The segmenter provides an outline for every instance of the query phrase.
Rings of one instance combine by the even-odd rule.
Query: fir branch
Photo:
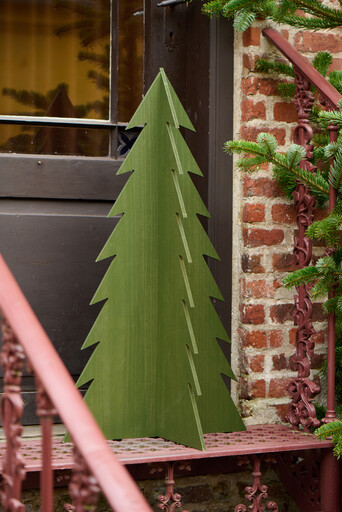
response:
[[[239,31],[243,31],[250,27],[254,21],[256,17],[256,14],[245,9],[244,9],[239,12],[235,16],[233,25],[235,30]]]
[[[329,19],[334,25],[332,26],[339,26],[342,22],[342,11],[324,5],[321,1],[317,0],[291,0],[297,7],[305,12],[314,16],[321,16],[327,23]]]
[[[329,75],[329,76],[328,80],[331,85],[342,94],[342,71],[340,70],[335,70],[337,71],[332,71]]]
[[[296,85],[293,83],[279,82],[277,85],[277,91],[279,92],[280,96],[284,98],[285,99],[292,99],[295,97],[296,91]]]
[[[283,285],[287,288],[297,287],[303,284],[313,283],[317,280],[319,276],[319,272],[315,266],[309,266],[294,271],[283,279]]]
[[[319,115],[320,119],[324,121],[329,123],[333,123],[337,125],[341,125],[342,123],[342,112],[337,110],[332,110],[334,111],[321,111]]]
[[[307,228],[306,234],[308,237],[322,241],[324,241],[327,246],[333,247],[339,245],[339,231],[342,224],[342,218],[341,203],[339,202],[331,213],[325,218],[319,221],[315,221],[312,225]]]
[[[271,74],[275,74],[278,78],[279,75],[284,75],[294,77],[294,72],[292,66],[289,65],[281,61],[273,61],[268,59],[260,58],[256,61],[255,70],[257,71]]]
[[[315,174],[302,169],[294,162],[298,162],[298,155],[303,155],[301,147],[296,145],[290,145],[288,152],[285,156],[276,152],[277,146],[276,140],[272,135],[265,133],[260,133],[257,138],[257,142],[245,141],[246,140],[234,141],[229,141],[225,143],[224,147],[227,152],[240,154],[245,153],[257,156],[267,157],[267,161],[273,165],[273,174],[277,181],[282,187],[287,194],[289,194],[289,185],[292,193],[295,186],[295,181],[299,180],[310,188],[321,201],[326,200],[329,195],[329,185],[319,172]],[[242,166],[244,168],[248,167],[244,158]],[[297,155],[295,160],[293,161],[294,155]]]
[[[335,154],[334,158],[334,162],[330,169],[329,177],[329,181],[332,187],[336,190],[340,197],[342,194],[342,149],[340,145],[336,144],[337,148],[338,148]]]
[[[332,60],[332,56],[330,52],[326,51],[319,51],[315,56],[312,63],[315,68],[322,76],[326,77],[330,64],[331,66]]]

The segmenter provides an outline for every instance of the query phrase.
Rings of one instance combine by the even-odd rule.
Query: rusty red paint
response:
[[[166,479],[165,477],[166,490],[165,495],[159,495],[158,498],[159,503],[158,508],[166,512],[174,512],[176,508],[182,508],[182,496],[174,490],[175,483],[174,476],[174,472],[177,462],[166,462]],[[189,511],[183,510],[183,512],[187,512]]]
[[[72,497],[72,504],[64,506],[65,510],[79,512],[83,512],[86,510],[90,512],[95,512],[100,488],[96,480],[89,470],[87,463],[77,449],[74,447],[73,452],[74,466],[72,476],[69,485],[70,496]]]
[[[147,438],[125,439],[118,441],[107,441],[108,447],[116,456],[122,464],[128,465],[157,463],[203,459],[208,459],[243,455],[301,451],[330,448],[334,445],[329,440],[319,441],[314,434],[305,433],[286,425],[275,425],[267,425],[249,426],[246,431],[241,432],[205,434],[206,451],[197,450],[160,438]],[[54,438],[52,446],[52,466],[54,470],[69,470],[74,467],[73,456],[73,443],[63,443],[60,438]],[[41,456],[42,449],[40,441],[36,440],[26,439],[22,441],[22,454],[24,458],[27,472],[38,472],[42,469]],[[5,450],[5,443],[0,443],[0,472],[2,456]]]
[[[310,158],[312,149],[310,145],[312,130],[308,128],[308,112],[312,104],[312,95],[307,90],[310,83],[319,91],[319,100],[326,108],[339,110],[339,102],[342,98],[341,94],[298,52],[292,46],[283,36],[273,29],[263,29],[263,34],[277,47],[294,66],[297,91],[295,102],[299,116],[299,122],[295,134],[296,142],[304,146],[306,150],[306,156]],[[299,421],[307,430],[311,423],[314,427],[317,421],[313,412],[311,401],[316,391],[311,389],[312,385],[308,379],[308,373],[310,366],[307,357],[313,349],[312,341],[308,339],[312,335],[311,314],[311,307],[308,301],[307,289],[303,288],[298,293],[298,305],[297,310],[305,326],[307,320],[310,333],[307,338],[305,328],[301,334],[297,329],[297,336],[296,353],[292,363],[298,363],[298,376],[297,383],[293,381],[292,390],[297,397],[300,393],[298,385],[309,391],[307,395],[302,392],[302,399],[297,403],[293,399],[290,405],[289,418],[294,424]],[[322,511],[339,510],[339,471],[331,449],[323,452],[321,475],[321,483]],[[335,405],[335,325],[334,315],[330,314],[328,320],[328,376],[327,411],[323,423],[336,420]],[[303,253],[298,260],[299,265],[303,266],[308,263],[311,257],[311,249],[305,241],[305,237],[300,232],[299,239],[299,244],[303,244]],[[329,202],[329,211],[333,209],[336,203],[336,192],[330,185]],[[336,126],[329,126],[330,142],[336,142],[338,130]],[[314,168],[310,162],[304,161],[301,165],[314,172]],[[297,214],[299,225],[304,220]],[[312,221],[309,211],[306,220]],[[308,190],[302,189],[302,194],[307,194]],[[306,378],[308,386],[303,384]],[[330,161],[330,167],[334,163]]]
[[[41,501],[43,512],[53,512],[53,481],[52,458],[52,426],[53,418],[57,413],[57,412],[43,387],[39,377],[35,377],[37,393],[37,414],[40,418],[41,423],[42,443],[42,469],[40,477],[41,479]]]
[[[327,372],[327,410],[325,416],[322,421],[324,423],[335,421],[338,419],[336,415],[335,406],[335,317],[333,313],[329,313],[328,318],[328,365]],[[336,204],[337,196],[337,192],[330,183],[329,190],[329,212],[331,212]],[[329,134],[330,143],[336,143],[339,130],[337,126],[331,125],[328,126]],[[332,290],[329,294],[329,299],[334,297],[335,293]],[[332,157],[329,164],[331,169],[335,160]]]
[[[264,36],[274,44],[279,50],[300,72],[308,81],[318,89],[322,98],[334,109],[338,109],[338,102],[342,99],[342,95],[315,69],[307,59],[303,56],[278,32],[274,29],[270,28],[265,28],[262,32]]]
[[[315,331],[312,322],[312,306],[308,286],[304,284],[297,288],[297,295],[295,295],[295,304],[294,321],[297,326],[296,337],[296,352],[290,359],[290,368],[298,371],[298,377],[290,382],[288,389],[291,401],[286,419],[294,426],[303,426],[307,432],[313,427],[318,427],[320,423],[317,419],[313,400],[320,391],[319,386],[310,379],[310,360],[314,355],[314,343],[311,338]],[[314,100],[310,82],[302,73],[302,69],[294,65],[296,92],[294,104],[298,114],[298,123],[294,133],[294,142],[305,148],[306,158],[300,162],[300,167],[310,172],[316,172],[316,167],[309,161],[313,155],[313,146],[311,142],[313,132],[309,119]],[[302,268],[310,264],[312,253],[312,240],[306,236],[306,229],[313,223],[316,200],[310,193],[309,188],[298,181],[293,197],[296,207],[296,214],[298,230],[298,235],[295,239],[294,246],[294,254],[298,268]]]
[[[251,455],[253,483],[251,487],[245,487],[246,499],[250,501],[251,503],[248,508],[251,512],[264,512],[263,500],[268,497],[268,487],[261,483],[261,476],[262,476],[260,468],[261,464],[261,456]],[[266,505],[267,510],[270,510],[274,512],[278,512],[278,507],[275,501],[269,501]],[[245,504],[240,504],[235,507],[235,512],[247,512],[247,507],[244,505]]]
[[[22,482],[25,477],[25,473],[24,460],[20,452],[21,442],[22,427],[20,423],[23,412],[23,403],[21,395],[21,378],[25,363],[25,354],[6,319],[2,319],[2,349],[0,357],[4,372],[4,389],[1,401],[1,410],[3,421],[3,427],[5,432],[7,448],[3,458],[3,487],[1,499],[4,512],[10,512],[14,510],[18,512],[24,512],[25,508],[20,499]]]

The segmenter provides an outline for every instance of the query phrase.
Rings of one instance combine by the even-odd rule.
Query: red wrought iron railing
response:
[[[322,106],[331,110],[338,110],[338,104],[342,97],[340,93],[279,33],[273,29],[269,28],[263,30],[263,35],[277,47],[280,51],[293,65],[295,75],[296,93],[294,102],[298,115],[299,121],[294,133],[294,142],[305,147],[307,159],[301,162],[301,167],[315,173],[316,167],[310,162],[313,147],[311,143],[313,132],[309,119],[311,109],[314,102],[311,86],[315,87],[318,92],[318,100]],[[315,332],[312,325],[312,306],[307,286],[303,285],[298,288],[295,298],[295,318],[297,326],[296,341],[296,351],[290,360],[292,370],[298,371],[298,377],[291,382],[288,389],[291,398],[288,419],[295,426],[302,425],[306,430],[319,425],[312,400],[321,391],[316,383],[310,379],[310,363],[309,358],[313,356],[314,346],[310,336]],[[315,199],[310,195],[309,188],[298,182],[294,195],[297,211],[298,236],[295,240],[295,246],[294,251],[299,269],[310,264],[312,253],[312,242],[305,234],[306,229],[314,220]],[[329,422],[337,419],[335,409],[335,322],[333,314],[328,314],[328,349],[327,410],[323,422]],[[337,142],[338,127],[332,124],[328,127],[330,142]],[[333,209],[336,203],[336,192],[330,185],[329,202],[329,212]]]
[[[53,512],[53,468],[51,459],[52,447],[52,419],[57,412],[74,442],[74,468],[69,487],[73,505],[68,505],[66,509],[78,512],[96,510],[97,494],[102,491],[112,509],[118,512],[151,512],[151,509],[128,472],[114,456],[92,415],[84,402],[71,377],[24,296],[2,257],[0,255],[0,307],[2,314],[2,345],[1,360],[4,370],[4,388],[1,405],[7,449],[2,471],[3,480],[2,505],[4,512],[23,512],[25,508],[21,501],[21,488],[25,473],[24,461],[20,453],[22,428],[20,422],[23,411],[23,405],[20,386],[22,373],[27,362],[30,370],[36,378],[37,392],[37,413],[41,420],[42,440],[41,504],[41,511]]]

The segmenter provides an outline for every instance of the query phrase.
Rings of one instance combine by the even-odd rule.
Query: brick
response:
[[[241,321],[246,324],[258,325],[264,323],[265,318],[264,305],[252,305],[240,304],[240,311]]]
[[[280,379],[271,379],[269,386],[269,391],[268,396],[271,398],[279,398],[288,396],[287,388],[292,379],[290,378],[282,378]]]
[[[242,122],[249,121],[255,119],[259,119],[266,120],[266,107],[264,102],[260,101],[255,103],[250,99],[246,99],[241,102],[241,111],[242,113],[241,118]]]
[[[277,86],[279,82],[277,80],[268,78],[269,79],[265,79],[258,77],[248,77],[246,78],[242,78],[241,83],[241,90],[244,95],[253,95],[258,92],[263,95],[268,96],[280,96],[278,91]]]
[[[242,37],[243,45],[244,47],[251,46],[259,46],[260,44],[260,35],[261,33],[260,28],[252,27],[249,28],[243,32],[243,39]]]
[[[325,358],[325,354],[319,354],[315,353],[311,356],[310,361],[310,365],[311,369],[321,369],[322,366]]]
[[[263,331],[247,331],[243,329],[240,329],[239,331],[241,342],[242,340],[242,345],[245,347],[262,348],[266,348],[267,346],[267,333]]]
[[[290,223],[295,223],[296,221],[296,212],[295,207],[294,205],[282,204],[277,204],[273,205],[271,210],[272,216],[273,221],[277,223],[287,224]]]
[[[262,197],[276,197],[282,195],[281,189],[277,183],[273,180],[269,178],[252,178],[248,175],[244,177],[243,189],[245,197],[251,197],[255,196]]]
[[[273,366],[273,370],[278,371],[283,370],[288,368],[288,361],[284,353],[282,353],[278,355],[274,355],[272,358]]]
[[[280,32],[284,38],[288,40],[289,38],[289,31],[285,29],[281,29]]]
[[[243,222],[247,222],[252,223],[257,222],[261,222],[265,220],[265,205],[263,204],[254,204],[246,203],[244,206],[243,214],[242,218]]]
[[[252,372],[259,373],[264,371],[264,355],[259,355],[251,357],[250,356],[249,365]]]
[[[316,344],[324,344],[326,340],[326,335],[325,331],[319,331],[312,335],[311,340]]]
[[[334,57],[331,66],[329,68],[329,72],[337,70],[338,71],[342,69],[342,59],[340,58],[338,58]]]
[[[293,314],[294,308],[293,304],[279,304],[272,306],[270,310],[270,317],[273,322],[280,323],[284,323],[287,321],[293,321]]]
[[[276,330],[272,330],[269,334],[270,342],[270,346],[273,348],[280,347],[283,343],[283,336],[281,331]]]
[[[313,35],[309,32],[299,31],[301,32],[297,32],[294,38],[294,44],[297,49],[303,52],[315,52],[322,51],[323,48],[326,51],[330,51],[334,53],[342,52],[342,38],[340,35],[329,33],[317,32]]]
[[[279,145],[284,145],[285,143],[286,131],[282,128],[274,128],[270,129],[264,128],[259,128],[248,126],[242,126],[240,130],[240,134],[243,139],[251,141],[256,141],[257,136],[259,133],[266,132],[271,133],[276,139]]]
[[[242,399],[265,398],[266,396],[266,384],[265,380],[261,379],[256,381],[240,381],[240,395]]]
[[[288,404],[279,404],[275,406],[279,417],[281,421],[286,422],[287,422],[287,417],[289,409],[289,408]]]
[[[257,247],[265,245],[267,246],[271,246],[280,244],[284,239],[284,234],[283,230],[279,229],[272,229],[270,230],[258,228],[253,229],[249,229],[245,228],[247,229],[243,229],[243,234],[244,242],[245,246],[252,247]]]
[[[254,70],[256,62],[260,56],[246,53],[244,53],[242,57],[242,62],[244,67],[250,71]]]
[[[259,83],[255,85],[261,94],[267,96],[279,96],[279,93],[277,88],[279,81],[278,81],[274,79],[259,79]]]
[[[241,81],[241,90],[243,94],[248,95],[253,95],[257,93],[257,83],[255,79],[255,78],[250,77],[248,78],[243,78]]]
[[[280,122],[286,122],[290,123],[294,122],[298,122],[298,116],[297,112],[293,103],[282,102],[278,102],[274,104],[273,114],[274,116],[274,120]]]
[[[282,271],[289,272],[295,270],[297,267],[295,255],[293,254],[286,253],[286,254],[281,253],[280,253],[273,254],[272,260],[273,270],[278,271]]]
[[[266,385],[265,380],[261,379],[261,380],[249,382],[248,390],[249,392],[249,396],[252,398],[265,398],[266,396]]]
[[[316,208],[314,214],[314,219],[315,221],[324,219],[328,214],[328,209],[326,208]],[[341,64],[342,66],[342,61]]]
[[[252,273],[265,273],[265,269],[261,264],[262,255],[253,255],[243,254],[241,260],[241,267],[243,272],[247,273],[251,272]]]
[[[289,334],[289,341],[292,346],[296,346],[297,332],[297,327],[293,327],[295,328],[290,329]]]
[[[275,288],[273,284],[267,283],[264,279],[260,280],[251,281],[245,284],[244,289],[244,293],[245,297],[260,298],[273,298],[275,293]]]
[[[313,305],[312,320],[315,322],[322,322],[326,321],[327,317],[327,315],[324,311],[321,303],[314,303]]]

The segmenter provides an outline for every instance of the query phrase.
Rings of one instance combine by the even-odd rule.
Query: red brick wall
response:
[[[293,323],[293,291],[284,290],[282,280],[286,273],[294,269],[293,243],[296,215],[292,202],[287,200],[271,177],[271,171],[265,168],[255,173],[243,175],[240,170],[235,170],[235,212],[234,254],[239,254],[239,261],[235,255],[234,272],[235,285],[233,299],[234,306],[233,325],[233,366],[238,378],[235,397],[240,399],[243,415],[248,423],[278,421],[284,418],[289,400],[286,387],[291,378],[297,374],[289,369],[289,358],[294,352],[296,330]],[[255,26],[242,34],[236,34],[235,71],[235,136],[255,141],[258,133],[265,131],[272,133],[276,138],[282,151],[292,142],[291,137],[297,121],[297,115],[293,103],[283,100],[277,93],[276,80],[255,71],[254,67],[258,56],[281,56],[261,34],[262,22],[257,22]],[[317,50],[327,49],[342,53],[342,36],[330,33],[317,33],[313,34],[292,30],[281,30],[282,34],[298,49],[310,59]],[[320,305],[314,305],[316,354],[312,362],[312,367],[315,371],[320,367],[325,353],[325,320]],[[334,69],[342,63],[337,54],[333,64]]]

